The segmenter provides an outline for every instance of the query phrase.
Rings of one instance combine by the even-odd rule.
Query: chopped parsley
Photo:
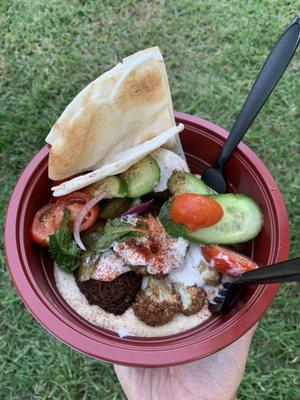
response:
[[[70,272],[74,270],[81,264],[82,258],[82,253],[80,249],[77,245],[70,232],[69,227],[70,212],[66,207],[64,210],[64,214],[62,223],[60,227],[54,234],[49,236],[49,250],[52,257],[57,264],[59,268],[67,272]]]

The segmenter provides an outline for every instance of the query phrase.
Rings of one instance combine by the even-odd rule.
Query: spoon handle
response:
[[[221,153],[215,165],[221,168],[235,148],[242,139],[253,121],[273,90],[289,64],[298,46],[300,37],[300,18],[298,15],[291,23],[277,42],[271,51],[262,68],[243,106],[235,122]]]
[[[299,257],[265,267],[250,271],[243,274],[239,277],[233,280],[231,284],[238,285],[261,284],[273,283],[290,282],[300,281],[300,257]]]

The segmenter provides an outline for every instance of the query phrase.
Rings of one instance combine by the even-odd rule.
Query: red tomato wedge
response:
[[[242,273],[250,271],[258,268],[258,265],[254,261],[247,257],[239,254],[235,252],[219,246],[215,245],[205,245],[201,248],[204,257],[217,271],[233,277],[241,275]]]
[[[71,224],[71,229],[72,229],[77,216],[80,211],[85,204],[91,200],[91,197],[86,194],[82,192],[74,192],[62,197],[61,197],[56,200],[55,205],[63,208],[66,207],[70,210],[71,214],[70,222]],[[93,225],[97,219],[99,215],[99,207],[97,204],[91,208],[85,217],[79,231],[84,231]]]
[[[35,215],[32,225],[31,230],[31,235],[33,240],[40,245],[46,247],[48,246],[47,238],[51,235],[55,233],[55,232],[59,227],[62,221],[63,217],[63,209],[55,204],[48,204],[40,209]]]
[[[171,207],[171,218],[177,223],[185,225],[191,233],[192,232],[202,228],[210,227],[220,221],[224,213],[221,205],[210,197],[191,193],[184,193],[175,197]]]

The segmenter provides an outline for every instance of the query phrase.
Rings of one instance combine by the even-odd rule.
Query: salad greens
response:
[[[82,258],[82,253],[80,249],[77,245],[70,232],[69,227],[70,212],[68,208],[64,208],[64,214],[62,223],[59,229],[54,234],[49,236],[49,250],[52,257],[61,269],[67,272],[70,272],[74,270],[81,264]]]
[[[93,246],[93,250],[97,252],[101,252],[111,247],[114,241],[119,241],[126,237],[141,237],[147,235],[147,230],[139,227],[134,226],[126,222],[119,219],[111,219],[113,220],[108,220],[105,226],[103,234],[99,239],[97,243]]]

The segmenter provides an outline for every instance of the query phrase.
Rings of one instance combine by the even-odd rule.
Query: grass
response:
[[[2,223],[10,193],[22,169],[42,145],[51,126],[74,95],[90,81],[111,67],[125,55],[157,43],[165,55],[175,109],[199,115],[230,129],[250,87],[271,46],[297,11],[296,2],[284,0],[254,1],[154,1],[150,2],[132,1],[29,1],[13,0],[0,5],[1,54],[0,61],[1,86],[0,135],[0,202]],[[0,276],[0,397],[4,399],[100,399],[104,400],[125,399],[110,365],[89,358],[72,350],[48,334],[25,309],[12,284],[2,254]],[[252,346],[245,378],[239,392],[239,399],[290,400],[300,398],[299,385],[299,299],[296,285],[290,284],[281,290],[273,305],[261,322]],[[246,137],[247,144],[260,155],[273,174],[282,190],[290,216],[292,239],[292,256],[296,256],[300,233],[299,204],[299,112],[299,53]]]

